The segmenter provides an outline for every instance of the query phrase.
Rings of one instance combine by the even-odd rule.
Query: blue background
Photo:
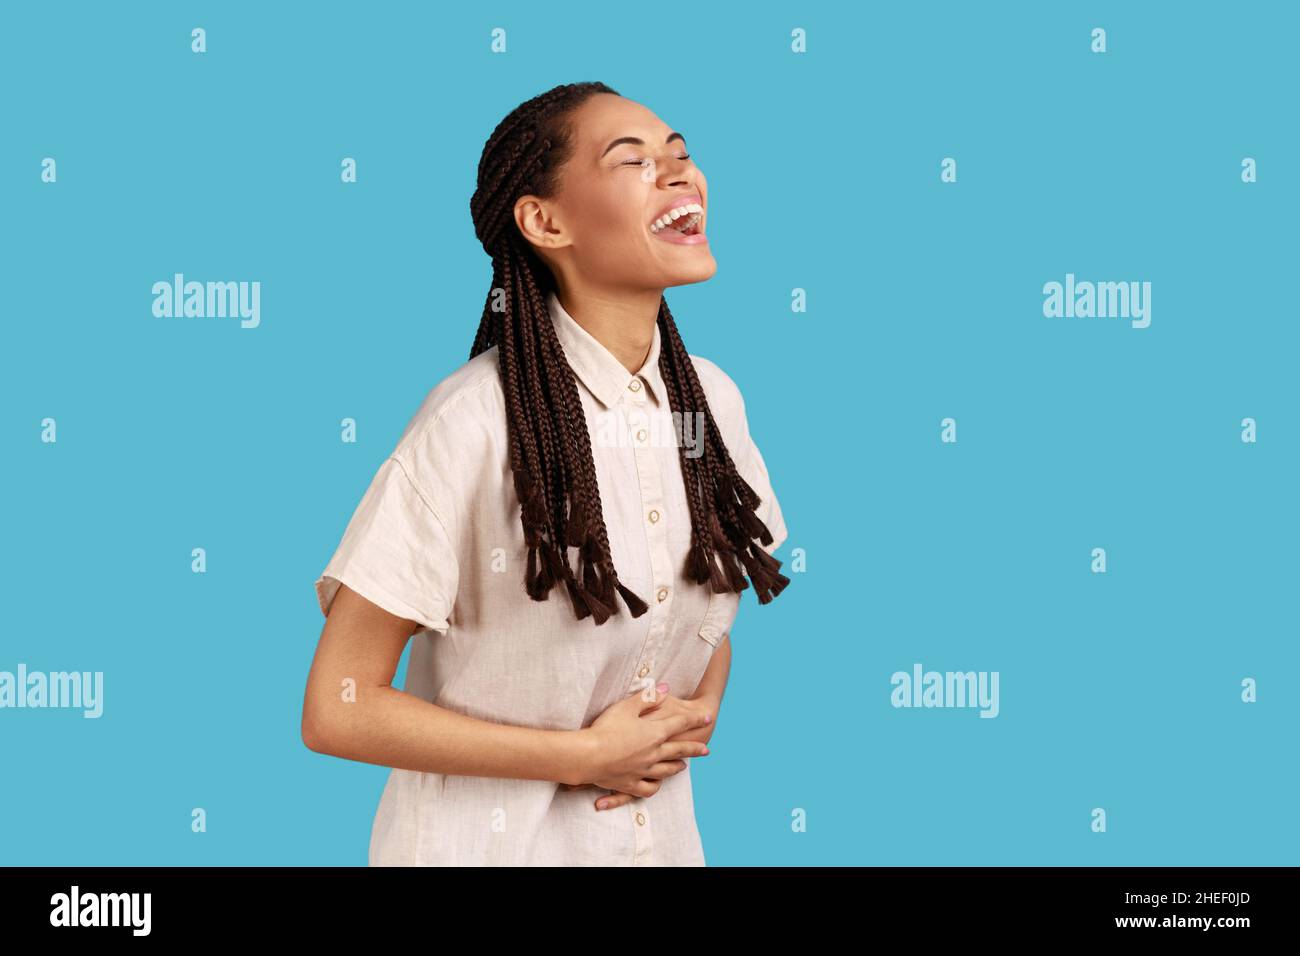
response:
[[[480,150],[500,117],[556,83],[601,79],[683,132],[709,180],[715,279],[667,293],[689,351],[715,360],[738,382],[791,532],[780,558],[803,549],[807,568],[771,606],[744,599],[733,633],[734,663],[710,758],[693,763],[698,818],[709,864],[1280,864],[1297,862],[1297,411],[1295,13],[1294,4],[700,4],[689,7],[526,2],[473,5],[174,3],[5,5],[0,18],[0,211],[4,317],[0,399],[6,514],[0,669],[104,671],[106,712],[0,710],[2,864],[362,864],[386,769],[310,753],[298,736],[303,690],[322,619],[312,587],[370,479],[428,390],[467,358],[491,276],[467,212]],[[912,667],[1001,672],[1001,713],[891,708],[889,676]],[[151,285],[178,272],[197,280],[260,280],[262,321],[153,318]],[[1152,282],[1152,321],[1044,318],[1042,285],[1065,277]],[[358,159],[359,183],[339,182],[342,157]],[[341,418],[358,420],[358,444],[339,442]],[[1259,680],[1259,703],[1240,702],[1242,678]],[[508,30],[508,53],[490,53],[491,28]],[[790,53],[791,28],[808,30],[808,53]],[[957,419],[958,444],[939,442],[941,419]],[[38,440],[45,416],[58,419],[58,444]],[[957,158],[958,183],[940,183],[939,162]],[[207,29],[208,53],[190,53],[192,27]],[[39,181],[44,156],[58,160],[58,184]],[[1108,53],[1090,52],[1092,27],[1107,29]],[[1092,548],[1107,549],[1108,573],[1090,573]],[[1240,441],[1242,418],[1258,420],[1258,444]],[[1259,182],[1240,182],[1244,156],[1258,160]],[[791,313],[791,289],[807,289],[808,313]],[[191,833],[191,808],[206,808],[208,832]],[[207,549],[207,574],[190,572],[193,547]],[[1091,832],[1091,808],[1106,808],[1108,832]],[[807,833],[791,832],[792,809],[807,811]]]

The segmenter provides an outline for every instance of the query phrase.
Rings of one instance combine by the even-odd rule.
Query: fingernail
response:
[[[657,685],[657,690],[661,693],[668,693],[669,685],[665,682],[659,682]]]
[[[708,755],[710,751],[708,750],[710,749],[706,746],[703,751],[703,755]]]
[[[608,805],[607,801],[602,800],[597,802],[597,809],[601,810],[605,809]]]
[[[712,718],[712,714],[706,714],[704,717],[704,722],[707,723],[711,722]]]

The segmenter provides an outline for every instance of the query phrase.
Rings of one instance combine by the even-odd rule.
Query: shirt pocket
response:
[[[698,636],[715,648],[724,636],[728,635],[736,617],[741,596],[740,592],[710,592],[707,608],[698,630]]]

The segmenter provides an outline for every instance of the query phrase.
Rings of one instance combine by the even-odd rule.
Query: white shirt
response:
[[[691,524],[667,393],[659,372],[660,332],[656,323],[649,357],[634,375],[569,315],[552,292],[547,299],[559,340],[579,382],[614,564],[620,580],[649,604],[648,612],[634,619],[621,601],[604,625],[576,617],[564,586],[557,583],[544,603],[529,599],[523,583],[527,551],[509,462],[506,415],[495,346],[465,363],[432,388],[367,489],[315,588],[324,614],[341,582],[398,617],[416,621],[404,691],[476,719],[547,729],[580,730],[616,702],[662,679],[676,696],[693,696],[715,649],[728,635],[744,593],[719,593],[684,576]],[[374,819],[369,852],[370,865],[705,865],[695,818],[689,768],[663,780],[659,792],[608,812],[593,809],[599,789],[563,790],[558,782],[391,770]],[[741,475],[762,499],[756,513],[773,535],[769,554],[788,534],[762,458],[749,433],[742,396],[734,382],[712,360],[690,355],[717,425]]]

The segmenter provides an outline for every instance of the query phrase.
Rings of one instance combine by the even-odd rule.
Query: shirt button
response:
[[[645,823],[645,816],[643,812],[638,812],[636,815],[636,821],[638,825],[643,826]]]
[[[663,587],[658,590],[657,597],[660,602],[666,600],[668,593],[668,588]]]
[[[640,383],[638,379],[633,379],[628,386],[629,389],[634,392],[640,390]]]
[[[649,671],[649,666],[644,664],[638,673],[638,677],[644,677],[648,675]]]
[[[653,523],[659,521],[659,512],[656,510],[651,510],[648,515],[649,521]]]
[[[636,437],[638,441],[645,442],[647,435],[646,429],[641,429],[636,433]]]

